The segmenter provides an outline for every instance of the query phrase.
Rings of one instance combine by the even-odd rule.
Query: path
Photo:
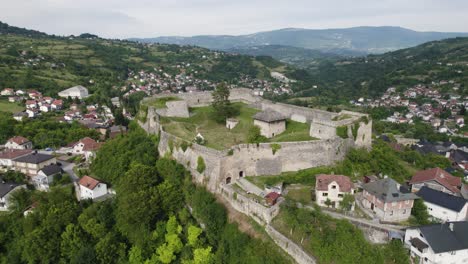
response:
[[[322,212],[334,218],[339,219],[345,219],[355,224],[359,224],[385,231],[390,232],[404,233],[404,229],[407,227],[394,225],[377,223],[370,220],[348,216],[338,213],[325,210],[322,210]],[[304,206],[304,208],[311,210],[315,210],[314,207],[310,206]]]
[[[70,177],[73,182],[75,182],[79,181],[79,176],[78,178],[74,171],[75,164],[65,161],[60,161],[61,165],[62,163],[62,168]]]

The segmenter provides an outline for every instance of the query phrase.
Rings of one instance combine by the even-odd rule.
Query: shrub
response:
[[[228,156],[232,156],[234,154],[234,150],[232,149],[230,149],[227,154]]]
[[[183,141],[180,146],[184,153],[186,151],[189,146],[187,142],[185,141]]]
[[[336,128],[336,132],[337,136],[338,136],[344,139],[348,138],[348,127],[346,126],[339,126]]]
[[[205,171],[206,167],[206,165],[203,158],[200,155],[197,160],[197,170],[199,173],[203,173]]]
[[[274,143],[274,144],[269,145],[271,146],[273,155],[275,155],[276,152],[281,149],[281,145],[279,144]]]
[[[248,143],[259,143],[266,142],[267,140],[267,138],[261,135],[260,128],[257,126],[253,126],[249,129],[248,134]]]
[[[351,130],[354,140],[358,139],[357,138],[357,136],[359,128],[360,126],[358,121],[357,123],[353,124],[353,126],[351,128],[352,132]]]

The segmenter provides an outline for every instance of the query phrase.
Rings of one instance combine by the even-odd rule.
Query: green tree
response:
[[[411,213],[414,217],[414,220],[416,224],[421,225],[425,225],[430,224],[429,218],[429,214],[427,210],[427,208],[422,199],[415,199],[414,202],[413,207]]]
[[[229,89],[225,83],[220,83],[215,89],[212,94],[213,99],[212,106],[214,110],[213,116],[216,121],[220,123],[225,122],[227,118],[232,117],[237,114],[238,114],[235,108],[229,100],[230,93]]]

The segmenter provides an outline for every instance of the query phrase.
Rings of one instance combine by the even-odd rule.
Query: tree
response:
[[[188,237],[187,235],[188,244],[193,247],[196,247],[198,242],[198,238],[201,233],[202,233],[202,229],[192,225],[190,225],[188,229]]]
[[[261,135],[261,132],[260,127],[254,125],[249,129],[247,137],[248,143],[253,143],[251,144],[266,142],[267,140],[267,138]]]
[[[430,224],[429,218],[429,214],[427,210],[427,208],[422,199],[415,199],[414,202],[413,207],[411,213],[413,215],[415,220],[414,220],[416,224],[421,225],[425,225]]]
[[[345,194],[343,197],[342,201],[340,203],[340,207],[342,210],[349,211],[351,210],[353,205],[355,201],[355,199],[353,195],[351,194]]]
[[[214,120],[220,123],[225,122],[227,118],[231,117],[237,114],[236,110],[233,106],[229,100],[230,93],[229,89],[225,83],[220,83],[215,89],[212,94],[213,100],[212,106],[214,110],[213,116]]]

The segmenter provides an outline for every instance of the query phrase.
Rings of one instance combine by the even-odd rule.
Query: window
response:
[[[239,172],[239,177],[243,177],[244,176],[244,172],[242,171]]]
[[[407,212],[407,210],[405,208],[403,211],[403,214],[406,214]]]
[[[393,211],[394,210],[390,211],[390,216],[393,216]]]
[[[339,195],[337,196],[342,198],[343,196],[343,194],[337,194]]]
[[[336,189],[337,186],[336,185],[332,185],[332,189]]]
[[[398,204],[396,202],[392,202],[392,206],[396,206]]]
[[[328,195],[328,193],[322,193],[322,196],[327,197]]]

